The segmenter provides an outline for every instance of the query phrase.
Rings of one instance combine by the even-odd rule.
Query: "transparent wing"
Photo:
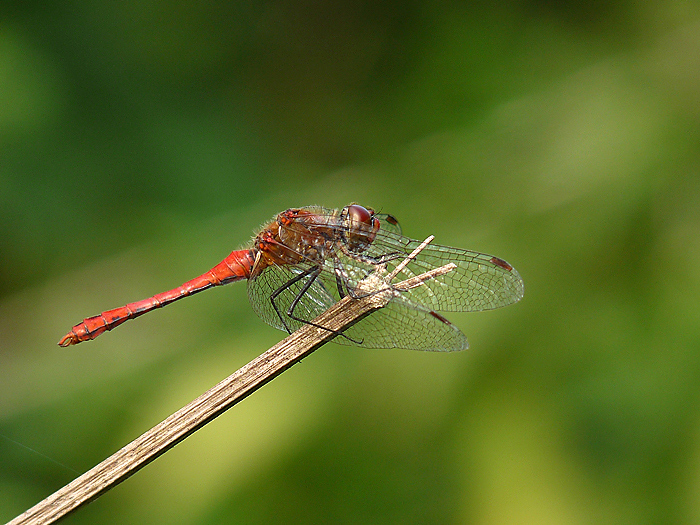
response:
[[[443,311],[478,311],[499,308],[516,302],[522,298],[524,290],[523,282],[517,271],[505,261],[494,256],[462,249],[430,244],[421,251],[419,255],[402,270],[394,280],[395,283],[452,262],[457,266],[453,271],[428,281],[424,285],[406,292],[411,302],[420,304],[430,310]],[[400,262],[418,246],[421,242],[387,232],[380,232],[365,254],[375,259],[390,258],[387,264],[387,269],[390,273]]]
[[[344,332],[349,338],[336,337],[333,341],[339,344],[353,345],[355,341],[360,342],[359,346],[370,348],[397,348],[428,351],[460,351],[468,348],[468,342],[466,336],[455,326],[446,319],[434,312],[428,311],[411,304],[403,297],[399,296],[393,299],[384,307],[374,312]]]
[[[344,332],[347,337],[338,336],[333,341],[340,344],[373,348],[399,348],[429,351],[456,351],[468,348],[466,336],[456,327],[440,315],[422,308],[399,295],[391,300],[387,306],[374,312]],[[306,276],[292,283],[298,277],[304,273],[305,269],[287,266],[274,266],[268,268],[249,281],[248,290],[249,299],[254,310],[263,321],[276,328],[285,331],[289,328],[292,332],[305,324],[286,315],[295,298],[300,297],[295,309],[293,315],[310,322],[340,299],[336,281],[330,282],[326,271],[300,296],[301,292],[311,277]],[[271,295],[282,288],[274,302],[284,321],[284,325],[272,304]]]

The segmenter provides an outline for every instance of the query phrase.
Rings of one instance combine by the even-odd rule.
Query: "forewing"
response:
[[[422,304],[427,310],[446,311],[477,311],[498,308],[517,302],[523,295],[523,283],[519,274],[512,266],[502,259],[489,255],[462,249],[429,244],[398,275],[392,282],[396,283],[449,263],[454,263],[457,267],[448,273],[427,281],[423,285],[406,292],[412,303]],[[421,242],[387,232],[380,232],[366,253],[371,257],[377,259],[390,259],[387,263],[387,271],[391,272],[400,262],[418,246]]]
[[[495,256],[458,248],[430,244],[394,278],[393,284],[449,263],[454,263],[457,268],[424,284],[405,293],[412,303],[422,305],[426,310],[443,311],[477,311],[493,309],[509,305],[521,299],[524,291],[523,282],[519,274],[509,263]],[[376,267],[372,263],[386,262],[388,274],[421,243],[403,236],[397,220],[391,215],[377,214],[380,224],[380,229],[367,249],[357,254],[348,254],[349,258],[337,250],[336,255],[341,262],[342,269],[349,275],[348,284],[352,285]],[[325,227],[330,229],[337,228],[339,240],[343,238],[342,225],[334,224],[335,211],[315,207],[314,212],[318,214]],[[327,263],[324,271],[332,273],[333,267]]]

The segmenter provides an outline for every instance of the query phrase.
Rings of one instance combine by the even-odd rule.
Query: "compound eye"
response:
[[[368,209],[356,204],[352,204],[343,209],[342,216],[342,229],[341,234],[346,243],[349,250],[359,253],[367,249],[374,240],[379,229],[380,225],[372,209]]]
[[[362,206],[355,204],[347,207],[348,220],[352,223],[369,225],[371,226],[373,222],[373,214]]]

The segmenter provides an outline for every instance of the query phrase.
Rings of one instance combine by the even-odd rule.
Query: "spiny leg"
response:
[[[344,334],[340,331],[336,331],[296,316],[294,314],[294,310],[303,296],[307,293],[309,289],[320,274],[322,270],[322,266],[318,266],[316,271],[310,273],[310,279],[308,280],[292,302],[286,314],[291,318],[298,321],[333,333],[337,336],[343,337],[356,344],[361,344],[361,341],[357,341]]]
[[[344,283],[343,278],[345,271],[343,270],[341,261],[336,257],[334,263],[334,271],[338,293],[341,300],[350,292],[347,282]]]
[[[378,257],[355,252],[348,250],[344,245],[339,245],[339,248],[342,253],[352,259],[368,265],[378,266],[397,259],[403,259],[406,255],[406,253],[396,251],[384,254]]]
[[[270,298],[274,309],[287,331],[291,334],[291,330],[285,321],[275,301],[280,294],[302,279],[309,277],[308,281],[304,284],[302,288],[296,295],[289,307],[286,313],[288,317],[299,322],[313,326],[333,333],[337,336],[341,336],[356,344],[361,343],[345,335],[340,331],[336,331],[313,322],[294,315],[294,311],[303,297],[319,276],[322,270],[322,265],[309,268],[292,279],[279,288],[272,294]]]
[[[320,274],[322,270],[322,266],[317,266],[304,273],[310,277],[304,284],[291,303],[287,311],[287,315],[291,318],[298,321],[314,325],[311,322],[295,316],[294,311],[302,298],[308,291]]]
[[[283,292],[302,279],[318,271],[319,267],[317,266],[312,266],[288,281],[278,288],[270,295],[270,299],[272,306],[283,325],[286,331],[290,334],[292,333],[277,305],[276,302],[277,297]],[[294,301],[294,302],[298,302],[299,298],[298,294]],[[315,276],[311,281],[315,280]],[[304,288],[308,290],[308,287]]]
[[[348,295],[354,299],[358,299],[362,297],[356,293],[354,288],[348,283],[347,274],[340,259],[336,257],[334,263],[334,271],[338,293],[341,299]],[[370,273],[366,272],[364,278]]]

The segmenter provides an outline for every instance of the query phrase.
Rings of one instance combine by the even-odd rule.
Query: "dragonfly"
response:
[[[436,276],[415,287],[395,293],[387,305],[348,328],[334,338],[334,342],[369,348],[399,348],[429,351],[456,351],[468,348],[467,337],[439,312],[468,312],[495,309],[517,302],[523,297],[524,285],[519,273],[505,260],[491,255],[446,246],[430,245],[403,236],[397,218],[357,204],[351,204],[341,209],[331,209],[315,206],[287,209],[263,226],[246,248],[235,250],[209,271],[169,291],[84,319],[59,341],[59,346],[65,347],[93,339],[129,320],[209,288],[247,279],[248,298],[253,309],[265,323],[289,333],[309,323],[345,296],[357,297],[364,293],[360,283],[374,272],[383,272],[409,279],[449,264],[451,271]]]

